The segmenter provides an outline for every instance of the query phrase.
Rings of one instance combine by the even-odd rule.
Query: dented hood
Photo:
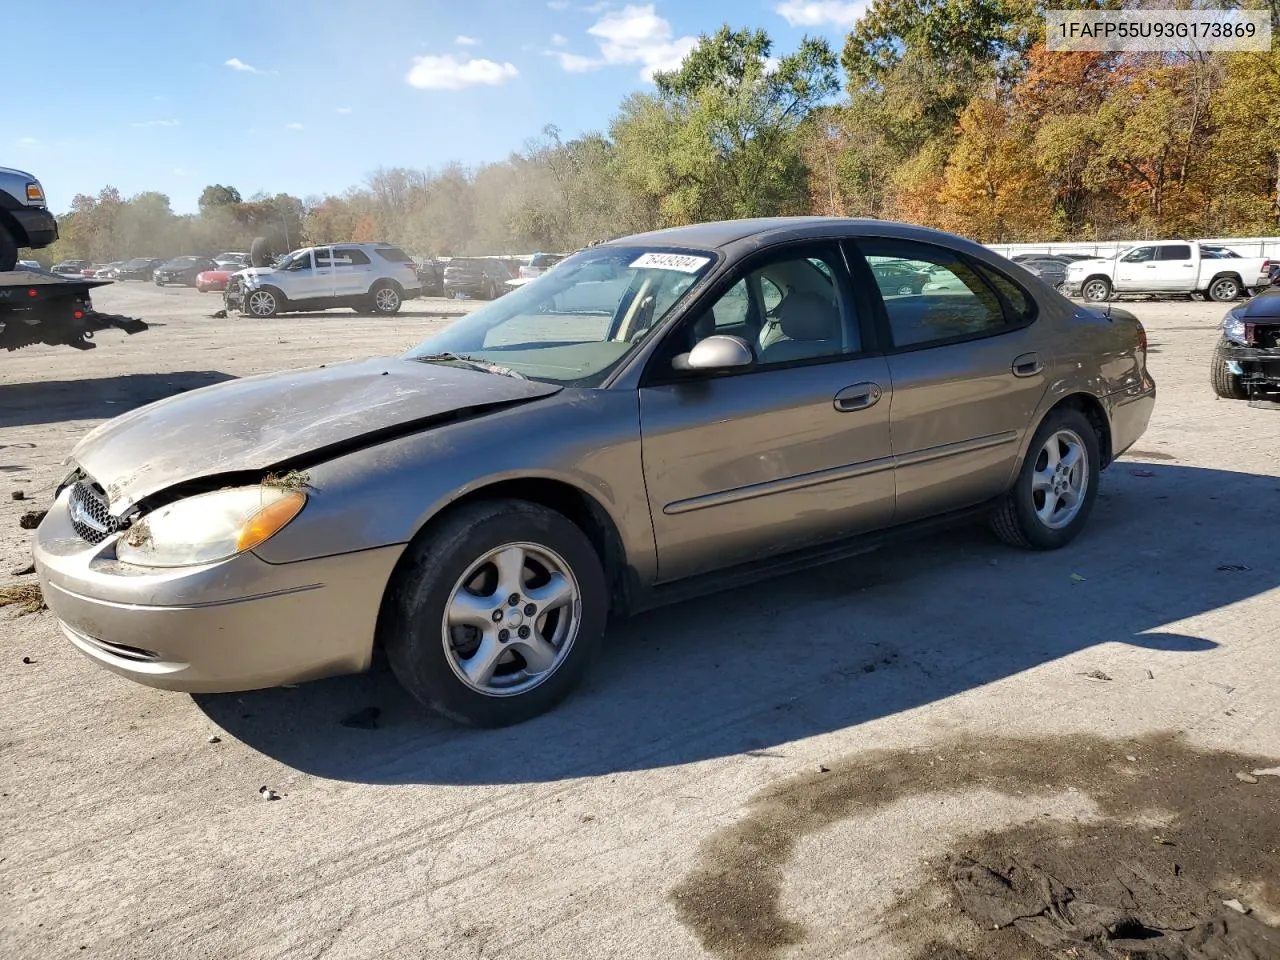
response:
[[[70,458],[105,490],[116,515],[153,493],[198,478],[241,471],[267,470],[299,458],[338,450],[352,442],[429,426],[460,414],[473,415],[493,407],[529,401],[559,393],[559,386],[439,364],[388,358],[349,362],[319,368],[246,378],[191,391],[134,410],[97,427],[76,446]]]

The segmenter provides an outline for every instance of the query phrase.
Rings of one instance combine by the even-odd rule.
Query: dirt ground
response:
[[[511,730],[477,733],[421,714],[385,672],[249,694],[193,697],[144,689],[96,668],[63,641],[49,613],[0,608],[0,957],[155,958],[912,958],[1280,958],[1280,561],[1279,414],[1213,398],[1206,371],[1221,305],[1172,302],[1127,304],[1148,326],[1159,396],[1154,422],[1138,447],[1106,473],[1089,529],[1071,548],[1047,555],[1010,551],[976,528],[646,615],[611,630],[607,651],[582,691],[554,713]],[[421,300],[392,321],[335,313],[254,321],[210,319],[217,297],[128,283],[98,293],[100,308],[144,317],[153,328],[133,337],[105,331],[93,352],[38,347],[0,356],[0,591],[32,583],[23,514],[44,508],[74,441],[96,423],[144,402],[231,377],[401,350],[470,305]],[[377,722],[342,723],[371,707]]]

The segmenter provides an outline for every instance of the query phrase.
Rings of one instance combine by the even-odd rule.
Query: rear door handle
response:
[[[882,395],[882,389],[878,384],[871,382],[863,382],[843,388],[834,396],[833,405],[838,412],[851,412],[868,408],[877,403]]]
[[[1031,377],[1041,372],[1043,368],[1036,353],[1026,353],[1014,359],[1012,366],[1012,373],[1018,377]]]

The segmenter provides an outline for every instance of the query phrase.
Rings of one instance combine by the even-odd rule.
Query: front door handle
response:
[[[1019,356],[1013,361],[1012,368],[1013,374],[1018,377],[1030,377],[1038,374],[1044,369],[1036,353],[1028,353]]]
[[[840,412],[851,412],[868,408],[877,403],[882,395],[882,389],[878,384],[871,382],[863,382],[843,388],[835,396],[833,402],[834,408]]]
[[[1156,269],[1157,265],[1155,264],[1147,264],[1146,267],[1148,269]]]

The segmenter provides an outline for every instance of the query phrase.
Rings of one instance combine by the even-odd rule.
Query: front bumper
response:
[[[79,538],[71,524],[68,509],[69,491],[64,491],[37,530],[33,552],[44,599],[66,636],[80,652],[115,673],[153,687],[190,692],[221,692],[261,688],[365,670],[371,659],[377,616],[385,586],[402,549],[397,546],[287,564],[269,564],[251,552],[219,562],[191,568],[149,569],[122,564],[114,559],[114,536],[94,546]]]
[[[41,208],[21,208],[10,212],[18,226],[25,235],[25,243],[19,238],[19,245],[31,248],[41,248],[49,246],[59,238],[57,220],[49,210]]]
[[[1067,297],[1080,297],[1082,290],[1083,280],[1064,280],[1060,288],[1060,292]]]
[[[1228,342],[1222,349],[1222,354],[1228,365],[1232,374],[1239,377],[1244,386],[1260,388],[1265,391],[1273,391],[1280,388],[1280,347],[1251,347]]]

